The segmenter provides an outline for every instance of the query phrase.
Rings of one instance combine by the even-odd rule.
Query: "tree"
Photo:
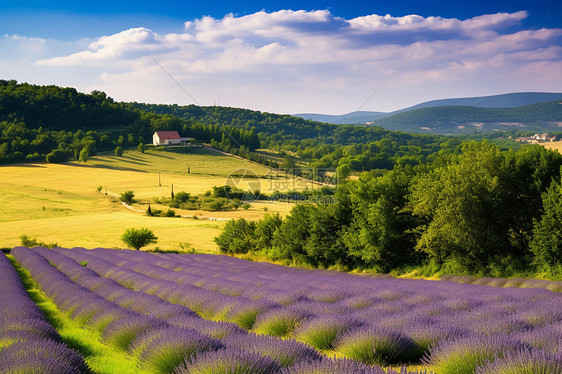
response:
[[[414,252],[417,236],[412,232],[420,223],[407,208],[407,195],[414,172],[411,167],[395,167],[393,170],[381,177],[375,177],[368,175],[363,176],[351,187],[350,198],[353,208],[353,218],[349,228],[343,236],[350,255],[355,256],[368,266],[383,272],[387,272],[401,265],[416,262],[419,252]]]
[[[278,229],[281,225],[282,219],[278,213],[274,214],[266,214],[262,220],[257,221],[256,226],[255,232],[256,238],[256,247],[260,250],[268,249],[272,247],[272,239],[274,234]],[[244,205],[250,205],[245,203],[242,207],[244,208]]]
[[[121,146],[117,146],[114,151],[115,155],[121,157],[123,154],[123,148]]]
[[[135,202],[134,197],[135,195],[133,191],[129,190],[122,193],[121,192],[120,199],[123,203],[124,202],[129,205],[134,203]]]
[[[137,250],[147,245],[152,243],[156,243],[158,238],[154,235],[153,231],[146,228],[137,229],[133,228],[128,228],[124,233],[121,238],[124,243],[129,246]]]
[[[512,217],[507,217],[505,213],[506,181],[504,177],[506,173],[505,155],[493,144],[472,142],[463,147],[463,152],[458,158],[458,162],[453,162],[445,167],[436,169],[420,178],[412,187],[411,202],[414,214],[427,223],[417,244],[417,249],[426,252],[439,263],[452,262],[472,271],[481,270],[501,256],[509,256],[512,250],[509,238]]]
[[[223,186],[213,186],[212,190],[213,188],[212,196],[216,198],[228,198],[230,195],[232,191],[232,187],[227,185]]]
[[[146,153],[145,152],[147,148],[147,146],[143,143],[142,142],[140,143],[139,144],[137,148],[138,151],[142,153]]]
[[[553,183],[547,191],[543,195],[543,205],[544,213],[540,219],[534,221],[533,239],[530,244],[531,251],[534,255],[534,262],[538,269],[550,271],[553,273],[562,271],[562,186],[558,183]]]
[[[219,236],[214,239],[222,253],[246,253],[251,250],[255,250],[255,234],[256,224],[252,221],[248,222],[244,218],[240,218],[237,220],[231,220],[226,223],[223,230]]]
[[[80,151],[79,156],[79,162],[83,162],[85,163],[88,161],[89,157],[89,149],[85,147]]]
[[[50,163],[54,163],[63,162],[67,160],[68,159],[68,155],[64,150],[58,149],[54,149],[53,151],[46,155],[46,161]]]
[[[343,183],[349,176],[351,172],[351,170],[348,164],[341,164],[336,170],[337,181]]]
[[[287,259],[292,260],[297,263],[308,263],[316,265],[314,260],[308,257],[305,246],[311,235],[311,229],[313,224],[312,220],[313,214],[318,208],[311,204],[297,204],[291,210],[290,215],[284,218],[279,228],[274,233],[272,240],[273,249],[272,254],[275,259]]]

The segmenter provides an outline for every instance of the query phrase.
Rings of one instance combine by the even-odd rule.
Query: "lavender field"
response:
[[[225,256],[164,254],[105,249],[61,248],[50,249],[17,247],[11,252],[17,262],[28,271],[44,293],[55,302],[60,310],[82,326],[100,333],[104,344],[135,362],[140,369],[149,373],[269,373],[296,374],[395,373],[562,373],[562,294],[539,288],[503,288],[438,281],[375,278],[328,271],[300,269],[247,261]],[[2,283],[2,301],[0,308],[0,373],[42,372],[49,373],[89,372],[80,353],[65,347],[55,329],[46,322],[40,311],[30,298],[8,260],[3,255],[0,261],[0,279]],[[57,372],[56,365],[68,365]]]

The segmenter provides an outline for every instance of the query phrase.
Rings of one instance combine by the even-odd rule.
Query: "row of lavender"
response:
[[[258,264],[222,256],[192,255],[158,255],[125,251],[97,250],[87,251],[79,249],[59,250],[77,261],[86,260],[93,270],[137,291],[155,295],[173,303],[187,306],[205,317],[229,320],[256,332],[292,337],[324,350],[333,350],[368,363],[388,364],[415,361],[424,355],[424,361],[440,372],[473,372],[478,365],[480,372],[497,372],[503,367],[521,368],[526,365],[535,373],[545,372],[554,373],[561,371],[562,331],[562,295],[539,289],[526,290],[516,289],[500,290],[484,286],[467,286],[445,282],[401,280],[376,280],[338,273],[289,269],[269,264]],[[465,363],[465,371],[458,370]]]
[[[415,360],[425,353],[426,361],[441,372],[447,372],[447,366],[457,367],[460,361],[468,361],[466,372],[473,372],[477,364],[503,356],[504,360],[497,360],[493,365],[520,366],[527,361],[537,373],[538,367],[546,367],[546,372],[555,372],[560,369],[561,331],[560,295],[544,290],[499,290],[486,287],[470,287],[443,282],[391,280],[373,280],[342,274],[326,272],[313,272],[284,268],[268,264],[255,264],[226,257],[161,255],[101,250],[87,251],[58,249],[77,260],[87,258],[91,268],[131,288],[150,293],[172,302],[185,305],[208,317],[231,319],[257,331],[277,335],[290,335],[319,348],[336,350],[346,355],[366,362],[383,364]]]
[[[510,279],[487,277],[481,277],[462,275],[442,275],[440,279],[458,283],[473,284],[479,284],[497,287],[508,287],[531,288],[543,288],[557,292],[562,292],[562,281],[554,281],[535,279],[530,279],[514,278]]]
[[[96,263],[98,267],[106,267],[105,271],[115,276],[134,275],[109,262],[99,259],[90,252],[70,251],[62,249],[52,250],[41,248],[29,249],[20,246],[12,251],[17,260],[29,270],[46,294],[52,298],[62,310],[83,325],[101,332],[104,341],[123,353],[137,359],[141,367],[152,373],[229,373],[233,372],[248,373],[309,373],[313,372],[334,373],[385,373],[380,367],[370,367],[353,361],[329,359],[319,354],[315,349],[302,343],[249,333],[233,323],[206,321],[184,305],[171,303],[157,296],[127,288],[109,277],[102,277],[92,269]],[[178,285],[174,288],[170,281],[168,292],[182,294],[182,286]],[[79,261],[74,260],[64,254],[82,255]]]
[[[0,372],[5,374],[14,373],[87,373],[89,370],[82,356],[65,345],[56,331],[46,320],[39,308],[31,299],[23,285],[21,280],[5,255],[0,254],[0,358]]]
[[[556,313],[559,299],[548,300],[552,293],[539,291],[487,293],[488,287],[477,288],[481,295],[474,296],[475,289],[443,283],[412,281],[376,281],[331,272],[307,272],[264,264],[255,264],[226,257],[162,255],[101,250],[86,251],[74,250],[66,252],[78,261],[88,255],[93,262],[89,266],[129,287],[155,294],[170,301],[188,306],[202,315],[236,321],[241,325],[262,332],[278,335],[289,335],[322,349],[333,348],[349,356],[371,363],[386,363],[413,360],[434,346],[427,360],[435,366],[446,366],[447,359],[456,348],[468,352],[483,350],[480,360],[489,359],[497,355],[515,355],[521,359],[510,358],[513,363],[522,360],[544,362],[551,366],[560,363],[556,355],[560,350],[560,315]],[[182,292],[166,292],[174,286],[183,285]],[[504,345],[495,344],[493,339],[504,339],[509,338]],[[487,345],[498,346],[500,352],[493,352]],[[459,320],[468,322],[469,326],[458,327]],[[461,348],[468,343],[477,345],[472,349]],[[448,352],[444,347],[454,345]],[[445,295],[456,294],[456,299]]]

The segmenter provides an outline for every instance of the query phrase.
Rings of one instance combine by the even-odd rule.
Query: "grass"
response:
[[[94,373],[105,374],[116,373],[133,374],[137,373],[142,374],[147,373],[138,368],[135,362],[127,358],[122,354],[115,351],[113,348],[101,343],[101,337],[98,332],[85,328],[60,310],[53,301],[42,292],[27,270],[19,265],[13,256],[9,255],[8,257],[21,278],[28,293],[44,314],[48,322],[54,326],[66,345],[78,351],[83,357]]]
[[[191,149],[187,154],[154,149],[143,153],[127,150],[121,158],[107,153],[93,157],[86,163],[71,162],[63,164],[33,163],[0,166],[0,205],[2,212],[0,219],[0,247],[12,247],[20,245],[20,236],[24,234],[44,242],[52,242],[64,246],[123,248],[124,244],[120,240],[122,234],[128,227],[149,227],[159,239],[157,244],[146,249],[180,250],[179,243],[187,243],[198,252],[216,253],[216,245],[213,240],[221,231],[225,221],[201,219],[191,219],[148,217],[143,212],[154,197],[169,197],[172,183],[176,192],[183,191],[193,194],[203,193],[215,186],[224,185],[231,173],[241,176],[242,170],[248,169],[260,176],[262,192],[267,193],[273,188],[280,189],[284,186],[288,188],[312,188],[310,184],[284,179],[284,174],[276,179],[271,179],[271,173],[268,168],[206,149]],[[286,214],[293,206],[285,203],[255,202],[250,209],[225,212],[186,211],[176,210],[177,214],[189,215],[201,218],[234,218],[259,219],[266,213]],[[133,206],[142,212],[134,212],[121,205],[115,195],[131,189],[140,203]],[[239,187],[244,188],[249,186],[241,182]],[[98,186],[102,186],[101,194],[97,192]],[[187,166],[192,173],[187,174]]]

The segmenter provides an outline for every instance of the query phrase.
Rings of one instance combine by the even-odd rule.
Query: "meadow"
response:
[[[133,208],[144,212],[154,197],[169,197],[173,186],[175,192],[184,191],[193,194],[201,194],[217,186],[225,185],[230,175],[234,172],[234,179],[244,191],[251,187],[266,193],[278,190],[315,188],[306,181],[287,179],[284,174],[272,172],[266,167],[233,157],[205,148],[192,148],[187,151],[179,149],[159,150],[152,149],[144,153],[127,150],[121,158],[111,154],[103,154],[90,158],[87,163],[71,162],[60,164],[39,163],[17,164],[0,166],[0,204],[2,211],[0,218],[0,247],[12,247],[20,243],[19,237],[24,234],[48,243],[57,243],[64,246],[107,247],[120,248],[124,246],[119,237],[128,227],[149,227],[160,239],[153,248],[180,250],[179,243],[188,243],[194,249],[204,252],[214,252],[216,248],[213,238],[219,234],[225,219],[242,217],[250,219],[259,219],[267,212],[285,214],[291,209],[291,205],[284,203],[256,202],[249,209],[224,212],[178,211],[177,214],[194,216],[202,219],[189,219],[153,217],[126,208],[118,202],[118,194],[132,189],[138,202]],[[259,177],[254,179],[240,177],[248,170]],[[102,186],[101,192],[97,192],[98,186]],[[209,220],[204,218],[211,218],[224,220]]]
[[[58,247],[53,249],[18,247],[12,250],[13,261],[28,278],[27,283],[43,293],[44,302],[52,306],[47,316],[59,322],[56,332],[35,312],[32,327],[10,322],[0,340],[0,371],[11,374],[24,364],[31,368],[56,360],[56,356],[45,354],[22,359],[28,351],[46,352],[45,345],[58,343],[76,373],[84,372],[87,364],[95,373],[111,373],[97,344],[112,352],[106,356],[124,373],[203,373],[356,374],[411,373],[465,374],[510,373],[556,374],[562,372],[562,294],[542,289],[502,288],[437,281],[370,277],[320,270],[308,270],[247,261],[225,256],[198,254],[156,254],[139,251]],[[16,298],[24,307],[16,309],[4,302],[0,308],[1,321],[17,321],[36,306],[25,297],[7,260],[0,260],[4,276],[19,293]],[[60,340],[77,350],[68,352]]]
[[[562,141],[554,141],[556,142],[541,143],[545,148],[550,149],[557,150],[558,152],[562,152]]]

